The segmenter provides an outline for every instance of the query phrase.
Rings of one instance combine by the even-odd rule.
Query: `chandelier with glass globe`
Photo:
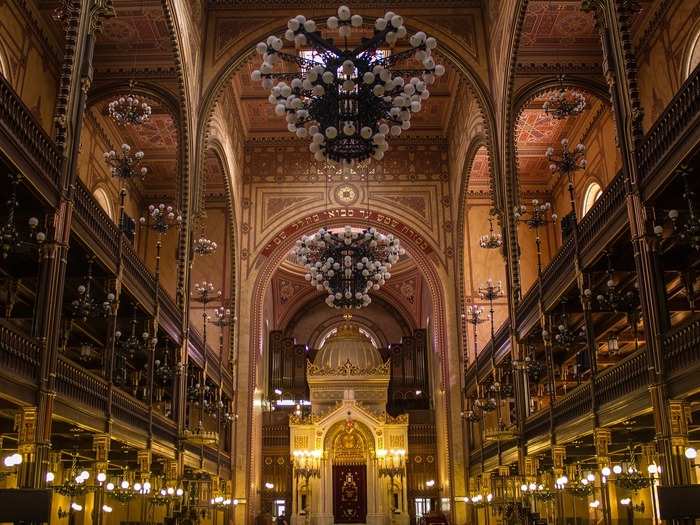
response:
[[[304,265],[307,271],[305,278],[320,291],[327,292],[326,305],[336,308],[364,308],[372,302],[368,292],[379,289],[391,276],[390,269],[404,252],[398,239],[391,234],[385,235],[370,227],[360,232],[355,231],[347,225],[340,233],[324,228],[311,235],[302,237],[296,244],[295,253],[299,262]]]
[[[421,110],[423,102],[430,97],[429,86],[445,73],[445,67],[436,63],[431,53],[437,46],[437,40],[420,31],[410,37],[408,48],[402,51],[386,51],[408,35],[402,16],[390,11],[375,21],[373,37],[362,39],[358,47],[350,48],[347,41],[354,29],[360,31],[364,23],[362,16],[352,13],[347,6],[340,6],[336,14],[325,21],[325,28],[338,34],[343,45],[323,36],[318,23],[301,15],[290,19],[284,37],[302,51],[298,53],[283,52],[284,40],[273,35],[256,45],[256,50],[263,58],[262,66],[252,72],[251,78],[270,91],[269,101],[277,115],[286,119],[288,130],[300,138],[311,137],[309,148],[316,160],[351,164],[372,158],[380,161],[388,148],[387,136],[397,137],[411,126],[411,116]],[[295,72],[274,72],[275,66],[283,62],[292,66]],[[401,67],[411,59],[416,59],[418,67],[411,69]]]
[[[140,99],[132,92],[135,85],[135,81],[130,81],[129,86],[129,92],[125,95],[120,96],[109,103],[108,110],[110,117],[120,126],[130,125],[134,126],[141,125],[149,119],[152,113],[152,109],[148,103]]]

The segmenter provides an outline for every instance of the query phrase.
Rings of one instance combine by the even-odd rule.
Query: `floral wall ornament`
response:
[[[368,293],[372,290],[379,290],[391,276],[390,269],[405,252],[400,246],[400,240],[391,234],[385,235],[372,228],[357,232],[347,225],[342,232],[335,232],[329,229],[322,228],[314,234],[304,237],[296,243],[295,254],[298,260],[308,270],[304,278],[320,291],[327,291],[326,305],[336,308],[360,308],[368,306],[372,301]]]
[[[383,46],[392,47],[408,34],[402,17],[390,11],[375,21],[374,35],[353,49],[348,48],[347,39],[354,28],[359,29],[365,24],[361,15],[353,14],[347,6],[340,6],[337,15],[329,17],[325,25],[328,30],[336,31],[345,44],[339,47],[333,39],[324,39],[316,22],[301,15],[290,19],[284,37],[297,47],[310,46],[313,51],[301,55],[283,52],[284,41],[273,35],[256,45],[256,50],[263,58],[262,66],[251,73],[251,79],[270,91],[269,101],[274,108],[275,114],[286,119],[289,131],[301,138],[311,137],[310,149],[317,161],[331,161],[351,164],[371,158],[381,160],[388,148],[387,136],[397,137],[411,126],[411,116],[421,111],[423,102],[431,96],[428,87],[446,72],[444,66],[437,64],[431,55],[437,44],[437,40],[420,31],[410,37],[408,50],[392,53],[384,52]],[[283,61],[298,68],[295,73],[274,73],[274,67]],[[418,69],[400,69],[396,67],[412,58],[418,62]]]

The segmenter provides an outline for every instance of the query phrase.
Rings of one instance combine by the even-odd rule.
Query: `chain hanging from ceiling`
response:
[[[352,13],[346,5],[337,10],[338,16],[330,16],[325,23],[326,30],[336,32],[344,43],[340,47],[332,38],[324,38],[316,22],[301,15],[290,19],[284,37],[298,48],[311,49],[293,53],[283,52],[284,41],[273,34],[257,45],[256,50],[263,58],[262,66],[252,72],[251,79],[270,91],[269,100],[278,116],[285,117],[290,131],[300,138],[311,137],[309,148],[318,161],[331,161],[350,164],[372,158],[380,161],[388,148],[387,135],[397,137],[410,128],[412,115],[421,111],[422,103],[431,96],[428,87],[446,72],[444,66],[437,64],[431,55],[438,42],[421,31],[409,37],[409,49],[393,53],[393,46],[408,34],[402,17],[390,11],[375,21],[373,37],[362,39],[358,47],[350,48],[347,41],[354,29],[360,32],[364,22],[362,16]],[[396,67],[412,58],[419,63],[418,69],[400,69]],[[273,72],[275,65],[282,63],[294,72]]]

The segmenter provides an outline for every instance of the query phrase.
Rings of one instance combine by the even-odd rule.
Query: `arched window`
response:
[[[114,221],[114,214],[112,202],[109,195],[105,189],[99,186],[93,193],[94,198],[112,220]]]
[[[601,186],[596,182],[591,182],[586,189],[584,196],[582,208],[582,216],[585,216],[595,203],[599,199],[603,192]]]
[[[688,78],[700,63],[700,31],[697,31],[692,39],[687,55],[687,59],[685,75],[683,79],[684,80]]]

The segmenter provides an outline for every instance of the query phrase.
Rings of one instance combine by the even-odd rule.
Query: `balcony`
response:
[[[119,264],[123,266],[124,286],[148,312],[154,312],[156,284],[155,277],[146,266],[131,243],[95,200],[82,182],[78,180],[76,184],[73,230],[86,246],[90,247],[108,270],[116,274]],[[160,312],[160,324],[177,345],[181,342],[182,312],[161,286],[159,290]]]
[[[15,92],[5,77],[0,76],[0,148],[2,152],[43,196],[51,206],[57,206],[63,162],[62,154],[56,146],[53,140],[44,130],[29,109]]]
[[[696,68],[677,93],[653,126],[646,135],[637,153],[640,183],[645,198],[652,196],[666,183],[669,175],[677,165],[683,162],[690,151],[695,149],[700,140],[700,68]]]

